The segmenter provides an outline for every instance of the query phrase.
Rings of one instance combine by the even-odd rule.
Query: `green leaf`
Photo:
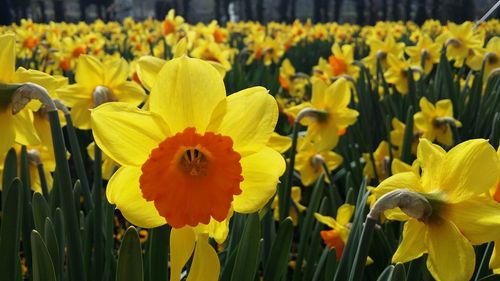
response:
[[[271,249],[270,254],[267,260],[267,264],[265,268],[264,276],[264,280],[277,281],[281,280],[281,279],[285,273],[288,266],[289,256],[293,235],[293,223],[290,217],[288,217],[280,223],[276,237],[273,242]]]
[[[414,127],[413,120],[413,108],[414,107],[410,106],[407,113],[405,124],[405,128],[403,141],[403,145],[401,155],[401,160],[406,163],[411,165],[411,156],[412,150],[411,152],[414,137],[413,132],[413,125]]]
[[[257,213],[253,213],[248,216],[246,222],[243,233],[238,248],[236,259],[231,278],[232,281],[253,281],[256,275],[259,258],[260,225],[259,218]]]
[[[399,263],[397,264],[396,264],[392,273],[392,275],[390,280],[393,281],[406,281],[406,274],[405,269],[403,264]]]
[[[6,155],[6,157],[4,163],[2,179],[2,184],[3,192],[2,190],[3,195],[7,195],[12,182],[17,176],[17,159],[16,152],[14,149],[10,149]],[[6,203],[7,196],[2,196],[2,210],[6,209],[5,208],[5,201]]]
[[[388,281],[392,280],[392,275],[394,270],[394,266],[392,265],[388,265],[384,270],[379,276],[377,280],[378,281]],[[406,276],[405,277],[406,279]]]
[[[142,253],[139,236],[137,231],[134,226],[130,226],[126,231],[120,247],[118,258],[118,262],[116,274],[116,281],[140,281],[144,280],[143,268]]]
[[[33,281],[56,281],[56,277],[51,257],[45,244],[40,234],[34,229],[31,234],[32,255],[33,259],[32,265],[33,267]]]
[[[62,259],[65,257],[61,257],[60,254],[58,242],[55,230],[52,222],[48,216],[45,220],[44,229],[44,240],[46,244],[48,250],[51,257],[55,272],[58,280],[62,280],[62,269],[64,260]]]
[[[147,244],[146,248],[145,261],[145,269],[147,278],[146,279],[151,281],[158,280],[168,280],[168,262],[169,244],[170,228],[167,224],[159,227],[151,229],[149,232]]]
[[[500,275],[496,274],[491,274],[493,275],[489,275],[483,278],[479,279],[479,281],[499,281],[500,279]]]
[[[2,222],[0,232],[0,270],[2,277],[6,280],[16,280],[16,262],[19,257],[19,246],[23,212],[23,192],[21,188],[22,184],[17,177],[12,183],[6,195],[5,207],[3,210]]]
[[[50,212],[49,207],[45,199],[41,193],[36,192],[33,194],[32,205],[32,209],[35,228],[40,234],[43,238],[45,235],[45,219],[50,216]]]

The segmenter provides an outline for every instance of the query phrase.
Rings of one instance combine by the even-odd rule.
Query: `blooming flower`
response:
[[[329,86],[319,78],[313,82],[313,90],[311,103],[306,102],[294,107],[290,108],[287,112],[296,117],[301,110],[307,108],[311,108],[317,111],[317,114],[306,116],[301,120],[301,124],[308,126],[306,137],[306,142],[313,140],[319,151],[326,151],[331,149],[336,146],[339,138],[339,132],[341,132],[356,121],[358,114],[356,110],[348,108],[351,98],[351,90],[349,86],[349,82],[342,77]]]
[[[98,100],[104,101],[120,101],[129,103],[136,106],[142,103],[146,96],[142,87],[135,82],[131,81],[127,81],[128,73],[128,65],[124,59],[112,61],[102,62],[91,56],[85,55],[81,55],[78,62],[75,75],[76,84],[68,85],[57,90],[56,94],[70,107],[75,127],[82,129],[90,129],[90,109],[98,105]],[[96,89],[101,89],[100,94],[97,93]]]
[[[141,110],[127,103],[105,103],[92,111],[92,126],[96,143],[110,157],[122,166],[112,177],[107,187],[107,197],[131,223],[144,227],[155,227],[168,223],[173,227],[171,239],[172,279],[178,279],[182,268],[191,254],[196,244],[191,274],[205,274],[211,280],[218,275],[218,262],[215,250],[209,246],[207,233],[221,243],[227,235],[229,218],[232,210],[242,213],[252,213],[262,208],[275,192],[279,176],[284,172],[285,164],[283,157],[277,152],[266,146],[277,122],[278,112],[276,101],[261,87],[250,88],[226,97],[223,79],[214,67],[203,61],[183,56],[164,63],[150,94],[150,111]],[[198,265],[202,261],[215,266],[206,267]],[[209,272],[200,273],[202,269]]]
[[[317,220],[331,228],[331,230],[324,230],[320,232],[320,234],[324,242],[330,249],[335,248],[336,252],[336,258],[338,262],[341,257],[349,235],[350,227],[348,226],[353,215],[355,206],[348,204],[343,204],[338,208],[337,212],[336,219],[316,213],[314,215]]]
[[[432,141],[436,140],[440,143],[449,146],[453,145],[453,138],[451,126],[461,127],[461,122],[453,118],[453,103],[448,99],[438,101],[435,106],[428,101],[424,96],[419,102],[421,110],[414,115],[415,126],[419,132],[421,132],[423,137]]]
[[[406,189],[418,193],[426,198],[432,207],[432,212],[427,218],[420,220],[406,216],[406,221],[403,232],[403,239],[392,259],[393,263],[404,263],[428,253],[427,266],[433,277],[437,280],[469,280],[474,272],[475,253],[472,245],[477,245],[497,239],[500,235],[500,207],[494,200],[484,195],[500,176],[500,159],[491,145],[485,140],[480,139],[470,140],[459,144],[446,153],[440,146],[432,144],[428,139],[421,139],[417,153],[417,159],[422,171],[421,176],[413,171],[397,173],[384,181],[372,192],[379,196],[396,189]]]

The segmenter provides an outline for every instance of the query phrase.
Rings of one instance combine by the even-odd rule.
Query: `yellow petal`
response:
[[[15,137],[15,141],[20,144],[25,145],[36,145],[40,144],[40,139],[37,134],[33,122],[33,113],[27,109],[23,109],[12,117],[13,124],[16,133]]]
[[[442,166],[443,160],[446,153],[440,146],[431,143],[429,140],[421,138],[417,150],[417,157],[420,164],[422,168],[422,184],[425,192],[431,192],[439,187],[439,177]]]
[[[91,103],[93,106],[92,93],[92,89],[83,86],[79,84],[71,84],[73,85],[68,85],[60,88],[56,90],[56,94],[68,107],[73,107],[79,104],[86,103]]]
[[[142,56],[137,62],[136,70],[139,78],[143,86],[150,92],[156,81],[156,77],[166,62],[165,60],[151,56]]]
[[[426,225],[414,219],[409,219],[404,225],[401,244],[399,246],[392,258],[392,263],[405,263],[418,258],[422,256],[426,251],[426,247],[423,239],[426,235]]]
[[[268,146],[281,153],[285,153],[291,146],[291,138],[287,136],[282,136],[278,134],[273,132],[267,144],[267,146]]]
[[[325,98],[325,93],[328,86],[327,85],[323,80],[319,79],[314,79],[312,83],[312,97],[311,101],[312,105],[316,108],[322,108],[324,107],[326,103]]]
[[[73,121],[75,127],[82,130],[87,130],[91,129],[91,113],[90,108],[94,107],[93,106],[93,104],[89,99],[88,101],[82,102],[74,105],[71,109],[71,114]]]
[[[443,220],[442,222],[429,225],[427,231],[426,241],[428,248],[428,253],[427,266],[432,276],[438,281],[470,280],[474,271],[475,259],[474,249],[468,240],[464,237],[453,223]]]
[[[7,109],[0,110],[0,132],[2,132],[2,136],[0,138],[0,160],[13,145],[15,141],[16,135],[15,128],[13,122],[13,117],[10,111],[10,107],[5,108]],[[0,165],[3,166],[3,161]]]
[[[92,56],[86,55],[81,55],[78,60],[78,64],[76,68],[75,75],[75,79],[77,83],[87,87],[93,88],[99,85],[104,85],[104,67],[102,63],[96,58]]]
[[[231,95],[227,99],[227,110],[217,131],[223,135],[230,136],[233,141],[233,149],[243,156],[260,150],[265,146],[274,130],[278,116],[278,109],[277,104],[273,97],[267,93],[267,89],[260,87],[253,87]]]
[[[445,218],[453,222],[457,226],[460,231],[472,244],[477,245],[492,241],[500,237],[500,204],[486,196],[476,196],[465,201],[452,204],[447,204],[441,215]]]
[[[421,108],[421,112],[424,114],[431,116],[433,116],[435,111],[435,108],[433,104],[429,102],[427,98],[424,97],[420,99],[419,104]]]
[[[337,80],[326,89],[325,98],[326,105],[328,106],[329,110],[341,109],[347,107],[349,103],[351,98],[351,94],[348,82],[345,78],[341,78]]]
[[[5,34],[0,36],[0,46],[2,46],[0,49],[0,63],[2,66],[0,72],[0,83],[9,83],[13,82],[14,75],[15,71],[16,55],[15,50],[16,43],[14,34],[10,33],[11,34]]]
[[[348,204],[343,204],[338,208],[337,213],[336,219],[339,224],[343,225],[347,225],[349,222],[354,212],[355,206]]]
[[[492,255],[491,256],[489,264],[489,268],[493,269],[493,272],[496,274],[500,274],[500,247],[498,247],[500,240],[498,240],[498,239],[494,241],[495,244]]]
[[[372,189],[372,193],[377,195],[379,197],[386,193],[396,189],[407,189],[413,191],[419,192],[423,192],[423,188],[420,183],[418,175],[412,172],[403,172],[401,173],[395,174],[381,182],[378,187],[373,190]]]
[[[182,269],[187,262],[191,256],[195,247],[195,243],[196,239],[194,229],[191,227],[187,226],[179,229],[173,228],[170,235],[170,265],[171,263],[170,280],[175,281],[180,280]]]
[[[327,216],[322,215],[318,213],[314,213],[314,217],[320,222],[324,224],[333,229],[337,228],[338,224],[336,220],[334,218]]]
[[[55,99],[55,90],[63,85],[67,84],[67,78],[57,78],[43,72],[35,70],[28,70],[20,66],[15,73],[15,81],[22,83],[27,82],[31,82],[39,85],[45,88],[48,92],[51,97]]]
[[[149,202],[144,199],[140,187],[139,179],[141,175],[141,171],[140,168],[130,167],[121,167],[111,178],[107,186],[106,195],[109,202],[116,205],[126,219],[133,224],[141,227],[152,228],[160,226],[166,223],[165,219],[159,215],[152,201]]]
[[[450,202],[458,202],[466,200],[474,195],[487,192],[491,186],[495,184],[500,176],[500,160],[497,155],[495,150],[485,139],[477,139],[463,142],[451,149],[446,155],[444,159],[440,174],[440,180],[439,185],[441,189],[448,193]]]
[[[240,186],[242,193],[234,197],[233,205],[235,212],[246,213],[251,213],[260,209],[268,202],[275,192],[279,177],[284,173],[286,165],[284,159],[278,152],[277,152],[267,147],[256,153],[242,158],[240,163],[242,167],[242,175],[244,179]]]
[[[104,74],[103,85],[113,88],[116,86],[121,84],[127,80],[128,74],[128,65],[126,61],[122,58],[117,60],[105,62],[103,65],[105,69]]]
[[[436,103],[436,112],[437,116],[444,116],[453,117],[453,106],[451,100],[447,99],[443,100],[441,100]]]
[[[225,89],[223,81],[217,70],[208,63],[198,59],[184,57],[173,59],[165,64],[158,75],[157,81],[152,90],[150,96],[150,110],[159,114],[164,118],[173,134],[182,131],[188,127],[194,127],[200,133],[204,133],[207,126],[209,124],[212,113],[221,100],[225,99]]]
[[[208,234],[203,233],[198,235],[195,251],[192,264],[190,270],[187,281],[215,281],[219,280],[220,267],[220,263],[217,254],[215,250],[208,242]]]
[[[331,171],[335,169],[342,163],[343,159],[343,157],[338,154],[331,151],[326,152],[328,153],[321,153],[321,154],[323,157],[329,171]]]
[[[125,103],[112,102],[103,104],[92,111],[92,128],[95,141],[105,154],[121,165],[135,166],[139,167],[146,161],[149,156],[151,151],[159,145],[165,138],[169,136],[168,128],[160,116],[152,112],[144,111]]]
[[[121,102],[125,102],[136,106],[140,105],[145,99],[146,95],[142,87],[135,82],[127,81],[123,82],[112,89],[113,93],[117,99]]]

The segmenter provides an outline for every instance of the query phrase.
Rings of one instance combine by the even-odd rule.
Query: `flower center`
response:
[[[197,133],[194,128],[186,128],[184,131],[166,139],[160,143],[158,147],[152,150],[150,157],[142,166],[142,174],[140,178],[140,185],[143,196],[147,201],[153,201],[160,215],[164,217],[173,228],[180,228],[186,225],[195,226],[200,223],[209,224],[211,217],[220,222],[226,218],[233,200],[233,196],[241,193],[240,184],[243,180],[239,154],[232,149],[233,143],[231,138],[210,132],[201,135]]]
[[[325,230],[320,232],[320,234],[324,242],[329,248],[330,249],[335,248],[336,252],[336,257],[337,261],[339,261],[343,253],[344,248],[345,244],[341,237],[340,232],[337,230],[334,229],[330,230]]]

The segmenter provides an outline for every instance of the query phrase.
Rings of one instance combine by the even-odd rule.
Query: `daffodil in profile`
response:
[[[324,151],[318,150],[316,145],[312,142],[308,142],[304,139],[300,139],[298,145],[299,148],[296,157],[296,163],[295,168],[300,174],[301,181],[305,186],[309,186],[315,183],[316,181],[324,171],[323,165],[325,165],[329,172],[337,168],[342,163],[343,159],[339,154],[329,150]]]
[[[498,180],[500,176],[500,160],[493,147],[485,139],[476,139],[463,142],[446,152],[439,146],[431,143],[428,139],[421,139],[417,150],[417,159],[422,171],[421,175],[413,171],[403,172],[395,174],[384,181],[372,192],[379,197],[384,194],[399,189],[404,189],[425,198],[431,208],[431,212],[425,212],[426,215],[418,218],[407,216],[403,231],[403,239],[392,259],[393,263],[404,263],[418,258],[427,253],[427,267],[432,275],[437,280],[470,280],[475,269],[475,255],[473,245],[479,245],[497,239],[500,235],[500,205],[490,197],[485,195]]]
[[[419,102],[421,110],[414,115],[415,126],[424,138],[434,141],[435,140],[440,143],[449,146],[453,145],[453,135],[451,126],[457,127],[461,127],[461,122],[457,120],[453,117],[453,105],[450,99],[440,100],[434,105],[424,97]]]
[[[350,229],[349,224],[354,212],[355,206],[348,204],[343,204],[338,208],[337,212],[336,219],[316,213],[314,215],[317,220],[331,228],[330,230],[324,230],[320,232],[320,234],[325,244],[331,249],[336,249],[336,257],[337,261],[339,261],[343,253],[349,235]]]
[[[59,89],[55,92],[65,104],[70,107],[75,127],[83,130],[90,129],[90,110],[101,103],[111,101],[117,101],[129,103],[132,105],[137,106],[143,102],[146,97],[145,93],[142,87],[135,82],[127,80],[129,71],[127,62],[122,59],[103,62],[92,56],[85,55],[81,55],[78,60],[78,64],[76,68],[75,77],[76,83]]]
[[[275,127],[278,116],[278,107],[273,97],[261,86],[240,91],[227,97],[222,77],[208,62],[182,56],[166,62],[160,71],[150,93],[149,111],[141,110],[130,104],[117,102],[103,104],[92,111],[92,127],[96,143],[107,155],[121,166],[110,180],[107,189],[107,197],[132,224],[148,228],[156,227],[167,223],[172,226],[171,241],[171,280],[178,280],[182,269],[196,246],[190,274],[205,276],[204,280],[217,280],[220,268],[216,252],[208,243],[208,235],[221,244],[225,239],[228,231],[228,222],[232,212],[253,213],[263,207],[275,193],[278,180],[285,170],[285,162],[280,154],[266,145]]]
[[[349,126],[355,123],[358,115],[357,111],[348,107],[351,101],[351,89],[348,81],[344,78],[340,78],[332,84],[328,86],[325,82],[319,79],[315,79],[313,83],[311,103],[306,102],[287,110],[288,113],[295,117],[304,109],[308,108],[311,109],[311,114],[307,114],[301,119],[300,123],[308,127],[306,135],[306,142],[314,140],[316,148],[320,151],[326,151],[335,147],[338,142],[340,134]]]

